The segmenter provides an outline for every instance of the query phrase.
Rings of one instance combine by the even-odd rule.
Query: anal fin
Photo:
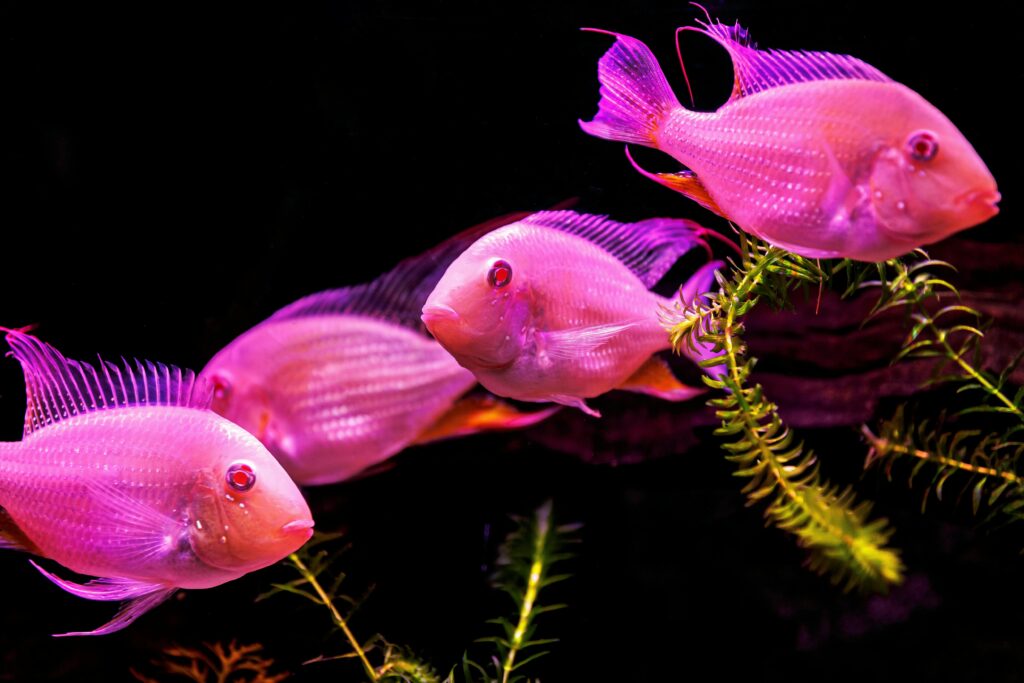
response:
[[[731,220],[718,205],[701,182],[695,173],[688,170],[672,173],[656,173],[650,172],[640,166],[633,158],[627,146],[626,154],[630,162],[636,170],[646,177],[693,200],[703,207],[721,217]]]
[[[679,381],[672,373],[666,362],[657,356],[651,356],[619,389],[651,395],[669,401],[675,402],[688,400],[704,393],[706,389],[690,387]]]
[[[55,637],[105,635],[125,628],[141,615],[162,603],[176,591],[176,587],[119,578],[104,578],[92,580],[84,584],[79,584],[59,577],[30,560],[31,564],[47,578],[61,588],[75,596],[91,600],[110,601],[127,601],[110,621],[95,630],[86,632],[71,632],[53,635]]]
[[[506,402],[491,396],[484,395],[465,397],[457,402],[432,425],[422,432],[413,443],[419,444],[486,431],[524,428],[542,421],[561,408],[556,407],[530,412],[525,412]]]

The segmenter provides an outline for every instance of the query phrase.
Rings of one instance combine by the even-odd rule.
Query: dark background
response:
[[[0,129],[0,325],[41,324],[37,333],[71,357],[135,355],[198,369],[224,344],[286,303],[317,290],[362,282],[457,231],[509,211],[542,209],[576,196],[581,209],[627,219],[676,214],[722,225],[695,205],[635,174],[618,145],[588,137],[575,124],[597,110],[596,62],[611,41],[576,30],[590,25],[634,35],[651,45],[680,95],[684,92],[671,37],[699,12],[682,2],[460,3],[351,1],[283,8],[213,8],[154,3],[106,8],[15,2],[0,3],[0,73],[4,121]],[[545,448],[532,435],[479,437],[412,450],[384,474],[309,492],[319,529],[347,529],[352,548],[342,561],[352,594],[376,586],[352,624],[363,635],[380,632],[447,669],[507,606],[485,586],[497,540],[508,528],[507,513],[525,513],[552,496],[559,519],[585,524],[571,580],[551,593],[570,608],[542,621],[538,635],[563,639],[533,670],[546,681],[697,680],[704,669],[723,677],[873,679],[1017,680],[1024,668],[1020,534],[979,532],[964,506],[934,505],[921,517],[918,493],[869,473],[857,485],[896,524],[909,580],[886,599],[847,596],[801,566],[803,555],[788,535],[764,526],[759,509],[748,509],[707,427],[685,439],[609,464],[592,464],[585,441],[571,454]],[[1021,12],[1010,1],[959,6],[951,13],[930,2],[773,2],[707,2],[714,16],[742,20],[762,46],[852,53],[923,94],[958,125],[989,165],[1004,195],[1003,213],[969,238],[1020,250],[1016,202],[1021,154],[1019,109],[1009,103],[1022,87],[1016,34]],[[48,583],[17,553],[0,555],[0,680],[124,680],[168,644],[220,640],[257,641],[299,680],[361,680],[344,661],[300,667],[303,660],[345,649],[323,613],[286,596],[253,606],[251,598],[288,574],[276,568],[166,604],[123,632],[99,639],[50,639],[49,633],[97,627],[114,607],[75,599]],[[713,110],[732,87],[727,61],[708,41],[689,35],[683,44],[699,107]],[[858,482],[865,449],[853,426],[805,433],[835,481]],[[0,440],[18,440],[23,406],[21,371],[10,360],[0,363]],[[602,404],[610,421],[621,404],[669,417],[673,408],[631,395]],[[653,170],[677,170],[670,158],[641,153]]]

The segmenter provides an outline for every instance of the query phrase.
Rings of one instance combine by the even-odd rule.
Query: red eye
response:
[[[908,138],[907,147],[909,153],[911,157],[918,161],[924,162],[929,161],[935,157],[938,151],[938,143],[934,134],[927,131],[920,131],[913,134]]]
[[[251,466],[244,463],[234,463],[228,469],[226,475],[226,480],[229,486],[235,490],[241,492],[249,491],[256,484],[256,476]]]
[[[493,262],[488,274],[488,281],[491,286],[496,287],[504,287],[512,280],[512,266],[506,261],[500,259]]]

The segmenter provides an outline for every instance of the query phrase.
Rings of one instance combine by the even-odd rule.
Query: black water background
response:
[[[341,2],[289,7],[184,8],[174,3],[100,8],[9,2],[0,6],[3,112],[0,176],[0,325],[41,324],[39,334],[72,357],[126,354],[199,368],[217,349],[282,305],[313,291],[363,281],[458,230],[508,211],[543,208],[575,196],[583,209],[627,219],[672,214],[707,219],[697,208],[633,173],[619,145],[585,137],[574,123],[596,109],[595,63],[609,40],[575,30],[592,25],[638,36],[652,46],[681,94],[671,32],[695,14],[684,2],[481,3]],[[545,681],[697,680],[702,669],[727,677],[877,679],[1015,680],[1024,666],[1019,536],[976,533],[967,514],[945,507],[919,517],[916,496],[868,477],[860,486],[896,524],[912,580],[895,601],[883,604],[841,594],[799,566],[803,556],[787,536],[763,528],[759,512],[744,509],[738,485],[709,437],[703,447],[640,465],[595,468],[527,441],[490,436],[419,449],[397,458],[395,469],[376,477],[310,492],[321,528],[347,528],[353,548],[343,561],[353,592],[376,586],[353,625],[365,635],[378,631],[441,664],[454,662],[504,603],[490,595],[484,581],[508,512],[525,512],[551,496],[561,519],[586,524],[573,579],[554,597],[571,605],[541,628],[563,640],[537,668]],[[763,45],[853,53],[917,90],[950,116],[983,154],[1005,195],[1003,215],[975,235],[996,242],[1017,231],[1014,201],[1021,152],[1019,111],[1009,103],[1021,89],[1020,60],[1014,42],[1021,11],[1008,1],[943,10],[934,4],[777,2],[709,3],[725,19],[741,18]],[[0,555],[5,590],[0,615],[0,680],[123,680],[167,644],[236,639],[259,642],[300,680],[359,680],[343,663],[298,667],[307,658],[344,649],[322,614],[283,597],[253,607],[250,600],[280,574],[266,572],[165,605],[122,633],[101,639],[50,639],[48,633],[98,626],[113,610],[69,597],[41,578],[19,555]],[[698,39],[687,39],[697,103],[711,109],[730,89],[726,60]],[[863,450],[852,429],[807,434],[837,479],[856,479]],[[0,363],[0,439],[19,437],[23,390],[16,363]],[[642,156],[656,170],[675,170],[663,156]]]

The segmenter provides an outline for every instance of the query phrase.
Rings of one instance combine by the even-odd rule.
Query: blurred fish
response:
[[[641,173],[685,195],[766,241],[807,257],[842,257],[875,262],[900,255],[987,220],[998,213],[999,194],[992,176],[971,145],[945,115],[919,95],[856,58],[822,52],[758,51],[743,27],[727,26],[709,19],[682,30],[702,32],[724,46],[733,61],[735,80],[732,97],[714,113],[690,111],[679,104],[651,51],[639,40],[613,33],[617,41],[599,61],[600,103],[594,121],[580,123],[584,131],[598,137],[643,145],[664,151],[691,169],[678,173],[649,173],[634,164]]]
[[[526,414],[492,397],[466,395],[476,384],[476,378],[426,333],[419,318],[424,300],[451,260],[482,234],[525,213],[466,230],[424,254],[405,260],[372,283],[314,294],[288,306],[231,342],[210,361],[200,375],[215,386],[214,410],[258,437],[300,485],[325,484],[345,480],[411,445],[484,430],[522,427],[546,418],[551,410]]]
[[[481,237],[451,264],[427,299],[421,317],[434,337],[489,390],[496,394],[524,401],[560,403],[597,415],[584,401],[616,388],[651,394],[669,400],[686,400],[702,391],[682,385],[654,354],[669,347],[668,335],[659,320],[659,311],[669,302],[649,290],[681,256],[700,243],[704,229],[687,220],[654,219],[632,224],[617,223],[603,217],[560,211],[538,213]],[[684,287],[684,298],[707,292],[720,262],[703,266]]]
[[[306,503],[292,480],[261,444],[241,428],[208,410],[209,393],[196,383],[193,373],[161,364],[125,362],[123,366],[101,360],[97,366],[64,358],[56,349],[23,332],[0,328],[26,375],[27,409],[23,441],[0,444],[0,547],[16,548],[49,558],[76,572],[101,577],[81,585],[58,577],[32,562],[46,577],[73,595],[94,600],[128,601],[114,619],[94,631],[66,633],[61,635],[101,635],[121,629],[166,599],[178,588],[209,588],[276,562],[303,545],[312,534],[313,521]]]

